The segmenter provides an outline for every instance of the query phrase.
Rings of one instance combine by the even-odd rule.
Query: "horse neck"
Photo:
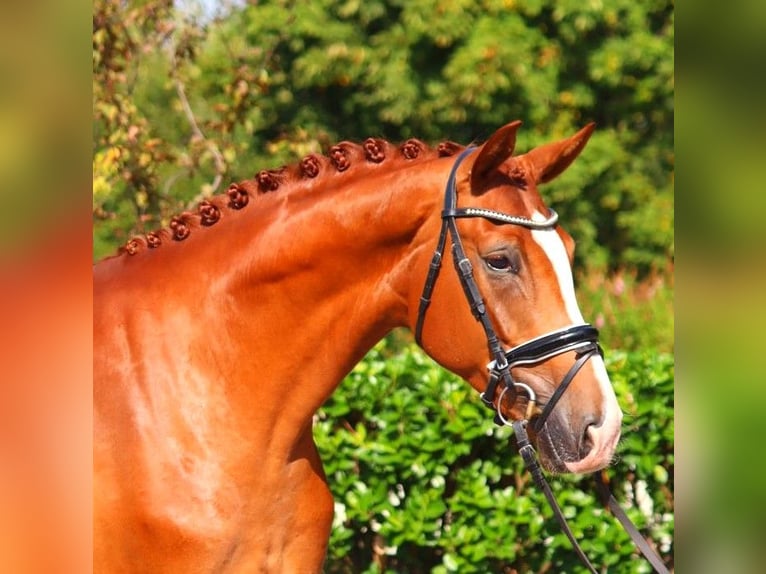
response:
[[[412,281],[411,259],[433,247],[438,231],[441,196],[449,160],[433,160],[367,177],[330,174],[321,189],[298,188],[262,195],[211,230],[199,229],[182,244],[167,246],[168,262],[157,267],[159,274],[174,272],[186,277],[196,276],[195,285],[187,290],[189,307],[205,300],[205,320],[197,322],[199,332],[195,335],[211,342],[206,352],[216,364],[238,364],[236,387],[257,385],[261,405],[267,396],[300,395],[300,404],[290,410],[295,421],[307,420],[365,353],[392,328],[408,323],[409,286]],[[175,247],[186,250],[185,263],[171,261]],[[182,303],[174,298],[173,307]]]
[[[416,245],[416,238],[425,221],[438,218],[438,194],[434,177],[420,169],[414,178],[412,173],[390,173],[367,179],[358,179],[339,186],[332,191],[286,194],[284,199],[277,198],[270,214],[262,215],[270,220],[250,241],[238,266],[241,272],[233,281],[234,291],[256,306],[254,316],[259,317],[257,309],[272,305],[281,309],[281,320],[267,322],[261,326],[270,332],[281,323],[300,327],[303,338],[316,329],[318,341],[332,348],[336,355],[344,348],[359,348],[350,359],[353,365],[373,344],[394,327],[404,325],[407,319],[407,263]],[[261,300],[267,293],[268,301]]]

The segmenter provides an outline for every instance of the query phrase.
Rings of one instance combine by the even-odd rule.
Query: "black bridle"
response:
[[[500,400],[495,407],[495,400],[498,384],[503,384],[502,394],[508,393],[511,402],[515,401],[517,388],[523,388],[529,396],[531,411],[534,407],[535,395],[527,385],[513,381],[510,368],[520,365],[539,363],[557,355],[573,350],[577,352],[578,358],[535,422],[536,430],[542,429],[554,407],[574,377],[587,360],[596,353],[600,353],[597,329],[587,324],[566,327],[528,341],[507,351],[503,347],[497,335],[473,274],[473,267],[465,252],[457,226],[457,218],[483,218],[499,224],[511,224],[533,229],[554,229],[559,217],[551,208],[549,218],[540,221],[477,207],[457,208],[457,192],[456,175],[461,162],[477,148],[468,146],[457,158],[451,170],[446,188],[441,230],[421,296],[414,338],[422,346],[422,333],[426,315],[440,270],[448,234],[451,239],[453,262],[473,315],[483,328],[486,338],[491,361],[488,366],[490,380],[480,398],[489,408],[497,409],[496,423],[501,424],[505,421],[500,410]]]
[[[535,338],[506,351],[498,338],[473,274],[473,267],[465,252],[457,226],[457,218],[483,218],[498,224],[510,224],[532,229],[554,229],[559,218],[554,210],[549,209],[550,216],[542,221],[477,207],[457,208],[457,192],[456,175],[461,162],[477,148],[469,147],[460,153],[452,167],[446,186],[441,230],[428,272],[420,300],[415,331],[416,342],[422,347],[423,329],[426,315],[440,270],[448,234],[452,242],[452,256],[455,268],[473,315],[483,328],[491,361],[488,365],[489,377],[487,387],[480,397],[486,406],[496,411],[495,422],[513,428],[519,450],[525,465],[544,494],[562,528],[582,562],[593,574],[597,572],[582,550],[566,521],[545,478],[527,434],[527,424],[533,419],[533,429],[539,433],[558,402],[584,364],[596,354],[604,355],[598,343],[598,329],[588,324],[570,326]],[[575,362],[538,415],[535,392],[528,385],[512,380],[511,367],[540,363],[568,351],[575,351]],[[599,474],[596,482],[602,501],[619,520],[640,550],[659,574],[669,573],[663,562],[621,509],[606,485],[604,475]],[[517,400],[517,390],[523,390],[527,396],[525,419],[509,420],[504,417],[501,404],[507,393],[512,404]],[[495,401],[499,383],[502,387],[499,399]]]

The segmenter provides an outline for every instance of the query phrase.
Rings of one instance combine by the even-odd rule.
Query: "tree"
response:
[[[595,119],[599,128],[582,159],[544,192],[578,242],[579,262],[612,267],[664,268],[673,255],[673,2],[612,0],[601,8],[575,1],[532,0],[441,3],[434,0],[405,2],[320,0],[312,2],[269,1],[234,7],[218,20],[182,18],[168,0],[125,3],[114,0],[96,0],[94,20],[94,202],[96,256],[112,251],[131,234],[165,223],[170,215],[231,180],[249,177],[258,170],[297,160],[303,153],[325,149],[338,139],[361,139],[373,135],[399,141],[414,136],[426,139],[481,140],[503,123],[518,118],[525,121],[518,148],[522,149],[566,134]]]

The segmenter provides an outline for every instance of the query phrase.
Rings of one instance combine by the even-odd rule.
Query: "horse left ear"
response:
[[[540,146],[517,158],[522,159],[531,167],[535,183],[545,183],[555,178],[561,173],[574,161],[584,148],[595,128],[595,123],[590,123],[569,138]]]
[[[519,119],[498,129],[481,147],[471,170],[471,188],[477,191],[480,187],[480,182],[512,156],[516,142],[516,134],[518,129],[522,123]]]

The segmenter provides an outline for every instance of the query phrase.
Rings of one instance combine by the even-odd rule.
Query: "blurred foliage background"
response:
[[[226,1],[196,4],[191,0],[95,0],[93,7],[93,258],[109,255],[132,236],[167,224],[171,216],[235,181],[324,150],[339,140],[367,138],[480,141],[514,118],[524,120],[517,147],[521,151],[570,134],[592,120],[599,126],[585,151],[565,174],[541,190],[577,241],[576,276],[582,313],[601,329],[610,371],[627,419],[611,486],[640,526],[656,540],[668,563],[673,563],[674,405],[674,3],[670,0],[583,2],[579,0],[408,0]],[[505,429],[497,429],[468,386],[436,367],[399,332],[377,346],[347,379],[316,418],[315,432],[336,500],[336,515],[327,572],[579,572],[576,559],[542,499],[529,485]],[[592,560],[614,572],[649,572],[620,528],[600,510],[586,479],[555,477],[554,488]]]
[[[400,141],[413,136],[432,142],[448,139],[465,143],[486,138],[498,127],[516,118],[525,121],[517,147],[521,151],[571,133],[593,120],[599,127],[581,158],[544,192],[578,242],[578,262],[612,271],[627,266],[643,272],[666,269],[674,255],[673,179],[674,9],[668,0],[587,2],[577,0],[393,1],[317,0],[310,2],[273,1],[218,5],[217,11],[184,2],[177,8],[171,0],[95,0],[93,18],[93,171],[94,257],[110,254],[133,234],[165,224],[170,216],[207,194],[222,191],[230,181],[251,177],[259,170],[293,162],[306,153],[324,150],[336,141],[374,136]]]

